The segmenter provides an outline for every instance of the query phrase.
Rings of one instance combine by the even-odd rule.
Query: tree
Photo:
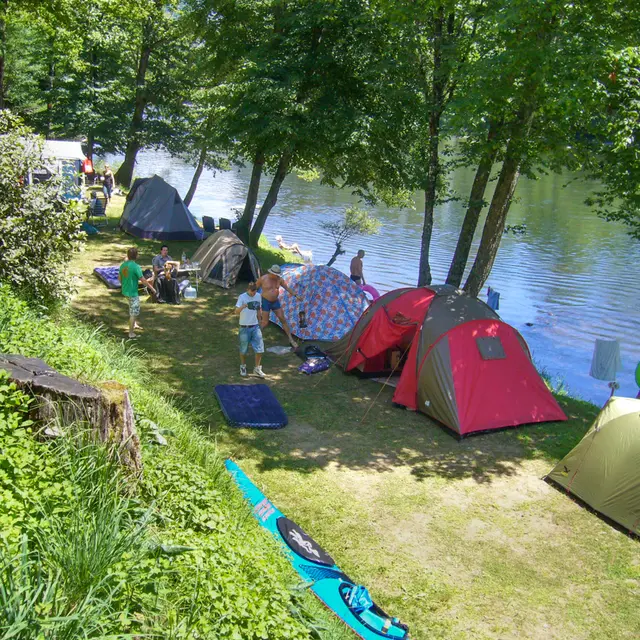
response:
[[[540,7],[527,2],[511,2],[508,17],[502,16],[500,36],[504,46],[503,78],[509,80],[513,87],[499,115],[504,118],[502,126],[503,151],[501,168],[485,223],[478,252],[465,285],[465,291],[476,296],[488,277],[499,247],[514,192],[521,172],[533,178],[540,171],[556,171],[563,167],[582,168],[589,162],[589,154],[581,155],[576,140],[583,125],[599,115],[592,108],[592,97],[609,48],[630,35],[624,26],[624,13],[595,2],[574,3],[548,0]],[[497,87],[506,85],[495,81],[495,73],[501,69],[495,63],[485,77],[494,95]]]
[[[25,295],[41,303],[48,305],[68,298],[72,289],[72,280],[66,270],[72,255],[79,247],[83,233],[79,229],[84,215],[77,206],[62,202],[58,197],[60,182],[55,178],[40,184],[28,179],[35,170],[42,167],[42,140],[25,127],[20,120],[8,111],[0,111],[0,280],[8,283]]]
[[[601,187],[587,201],[601,217],[611,221],[618,221],[627,225],[632,236],[640,240],[640,129],[637,116],[640,112],[640,47],[626,47],[621,50],[610,51],[608,62],[609,73],[600,79],[598,90],[593,93],[594,100],[600,107],[601,118],[593,119],[581,139],[592,161],[588,169],[591,176],[601,181]]]
[[[362,76],[374,64],[376,48],[383,43],[370,4],[361,0],[324,0],[320,2],[275,0],[251,4],[237,0],[220,7],[214,29],[208,30],[205,36],[210,47],[220,43],[235,55],[241,54],[242,62],[230,75],[225,86],[223,124],[229,140],[234,142],[231,156],[237,161],[247,157],[252,163],[252,175],[244,210],[238,222],[237,233],[252,245],[256,245],[269,215],[276,203],[285,177],[294,169],[322,168],[333,162],[348,140],[366,123],[363,115],[369,89]],[[268,192],[256,217],[260,181],[265,170],[273,174]],[[238,17],[242,20],[243,31],[238,31]]]
[[[336,245],[334,253],[326,266],[332,266],[339,256],[345,253],[342,247],[343,243],[350,238],[360,236],[371,235],[377,233],[380,227],[380,222],[374,218],[365,210],[355,207],[349,207],[345,210],[343,219],[338,221],[328,222],[323,222],[320,226],[331,235]]]

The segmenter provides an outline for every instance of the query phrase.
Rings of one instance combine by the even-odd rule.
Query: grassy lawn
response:
[[[278,356],[266,353],[263,364],[270,385],[290,416],[289,427],[279,431],[232,430],[226,426],[212,392],[215,383],[238,383],[237,319],[232,312],[237,295],[245,288],[228,291],[204,284],[197,299],[177,306],[143,304],[140,322],[146,328],[136,345],[145,352],[150,369],[172,394],[203,416],[224,454],[232,455],[275,504],[310,533],[352,578],[367,586],[377,603],[410,626],[412,638],[573,638],[639,638],[640,544],[611,527],[540,479],[582,436],[598,411],[593,405],[563,396],[557,398],[571,419],[566,423],[526,427],[458,441],[423,415],[393,408],[390,391],[373,382],[345,375],[335,368],[317,376],[306,377],[296,371],[300,362],[294,355]],[[124,236],[114,226],[124,201],[116,196],[109,210],[110,228],[91,238],[73,265],[79,280],[74,306],[82,317],[125,338],[128,311],[119,291],[110,291],[91,274],[94,266],[120,263],[128,246],[137,245],[141,264],[148,265],[161,244]],[[265,332],[265,345],[286,344],[285,334],[272,325]],[[170,243],[170,252],[175,259],[184,251],[193,256],[196,245]],[[264,250],[259,257],[269,266],[273,256]],[[363,414],[375,399],[375,405],[363,421]]]

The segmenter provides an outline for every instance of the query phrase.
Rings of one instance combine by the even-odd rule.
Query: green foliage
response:
[[[104,637],[105,627],[104,623],[107,604],[91,591],[80,602],[70,603],[62,591],[58,576],[44,570],[37,554],[29,552],[25,537],[19,550],[13,554],[0,547],[0,634],[3,639],[28,640],[75,640],[79,638],[93,638]]]
[[[42,525],[44,518],[41,500],[45,499],[53,505],[61,504],[65,499],[69,486],[59,477],[57,461],[47,449],[39,445],[34,439],[32,433],[33,425],[28,416],[29,407],[32,401],[13,382],[9,382],[7,372],[0,370],[0,474],[0,545],[15,545],[23,532],[31,532]]]
[[[72,280],[67,271],[68,262],[73,254],[80,246],[82,213],[74,206],[65,203],[58,199],[59,183],[55,178],[43,183],[25,183],[25,178],[42,165],[41,152],[41,141],[22,125],[21,121],[7,111],[0,111],[0,239],[0,281],[9,282],[26,296],[40,303],[48,305],[67,298],[71,291]]]
[[[40,636],[25,632],[18,638],[65,638],[64,631],[45,633],[46,624],[57,631],[68,623],[78,637],[131,634],[154,638],[226,637],[241,640],[310,638],[310,627],[322,628],[315,603],[291,589],[297,581],[286,559],[250,516],[245,504],[226,473],[216,446],[207,438],[189,413],[180,410],[145,376],[141,354],[76,321],[67,313],[52,318],[36,313],[0,284],[0,352],[18,352],[42,358],[62,372],[91,383],[114,378],[129,386],[143,440],[147,441],[144,418],[164,427],[170,445],[162,448],[148,442],[143,449],[144,475],[138,484],[125,479],[104,448],[87,442],[81,429],[51,443],[36,441],[27,422],[28,399],[1,377],[0,482],[0,528],[11,551],[1,560],[4,571],[0,598],[13,613],[11,621],[0,623],[0,632],[17,629],[15,619],[28,620],[33,629],[43,629]],[[17,552],[21,535],[25,534],[33,541],[34,550],[22,556]],[[30,568],[25,574],[15,573],[21,561]]]
[[[600,116],[591,123],[586,146],[592,154],[591,172],[594,178],[601,180],[602,185],[586,203],[594,207],[598,214],[608,220],[620,221],[627,225],[631,235],[640,240],[640,132],[637,125],[640,115],[640,47],[630,47],[610,54],[608,61],[611,71],[606,79],[602,79],[598,86],[597,98],[601,106]]]
[[[367,211],[357,207],[348,207],[345,210],[343,219],[338,221],[324,222],[320,226],[330,234],[338,246],[351,237],[376,234],[380,228],[380,222]]]

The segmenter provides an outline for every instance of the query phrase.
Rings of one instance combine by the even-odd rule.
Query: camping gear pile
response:
[[[301,301],[281,289],[280,296],[285,318],[293,334],[305,340],[339,340],[352,329],[368,305],[367,299],[361,288],[343,273],[331,267],[306,265],[287,264],[281,266],[281,274],[290,289],[302,297]],[[269,315],[271,321],[281,327],[280,322],[273,312]]]
[[[237,280],[257,281],[260,276],[260,269],[258,261],[252,251],[230,230],[223,230],[215,233],[205,240],[195,253],[192,260],[199,263],[203,281],[225,288],[233,287]]]
[[[298,352],[302,356],[304,360],[303,364],[299,366],[298,370],[303,373],[310,375],[324,371],[330,368],[331,364],[331,361],[323,351],[313,345],[307,345]]]
[[[135,180],[127,197],[126,202],[119,224],[119,228],[130,235],[141,238],[165,241],[198,241],[204,239],[204,233],[174,187],[165,182],[161,177],[155,175],[150,178],[139,178]]]
[[[422,412],[444,424],[461,437],[470,433],[526,424],[567,419],[533,365],[527,345],[521,335],[481,301],[447,285],[394,290],[382,296],[367,309],[351,332],[341,340],[322,347],[344,371],[355,371],[373,377],[397,372],[400,376],[393,399],[395,403]]]
[[[408,627],[395,618],[389,616],[373,602],[365,587],[357,585],[338,567],[333,559],[301,528],[294,522],[285,517],[249,479],[235,462],[229,459],[224,462],[227,469],[253,508],[253,513],[260,524],[266,529],[282,544],[293,567],[305,581],[311,582],[310,589],[321,601],[360,637],[369,640],[384,638],[400,640],[408,638]]]

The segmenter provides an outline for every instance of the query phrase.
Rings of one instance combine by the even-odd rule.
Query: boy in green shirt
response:
[[[140,281],[144,284],[155,294],[156,292],[152,285],[151,281],[144,278],[141,268],[135,261],[138,256],[138,250],[135,248],[129,248],[127,252],[127,260],[120,265],[119,272],[119,277],[122,287],[122,294],[128,299],[129,307],[129,339],[137,338],[133,330],[142,328],[137,323],[136,319],[139,315],[140,311],[140,301],[138,293],[138,282]]]

